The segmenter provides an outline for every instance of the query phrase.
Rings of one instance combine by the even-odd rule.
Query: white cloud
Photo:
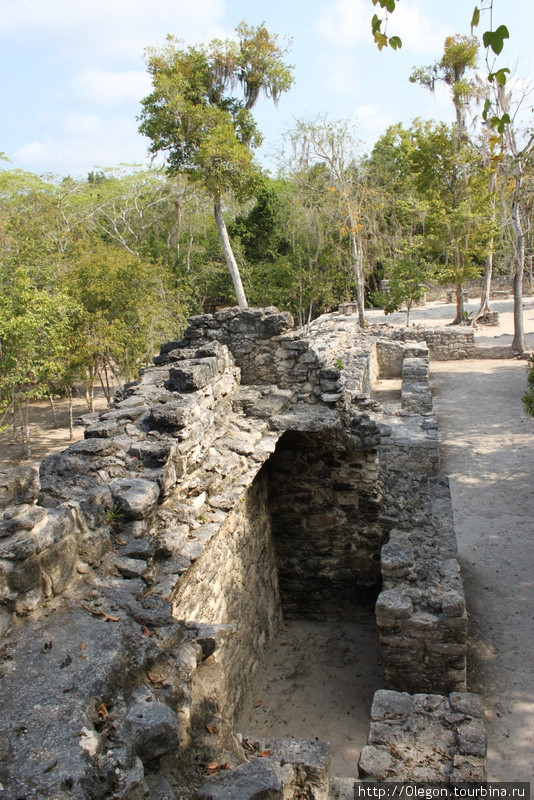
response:
[[[322,54],[319,60],[321,75],[322,88],[332,94],[342,94],[345,98],[356,97],[360,94],[360,83],[358,79],[357,62],[353,54],[345,52],[339,52],[330,55]]]
[[[151,80],[147,71],[133,70],[117,72],[95,68],[87,68],[76,74],[68,86],[74,93],[78,102],[85,102],[97,105],[117,105],[121,103],[127,103],[136,102],[149,93],[151,88]]]
[[[118,117],[110,119],[104,119],[95,114],[72,114],[56,125],[57,135],[44,135],[41,139],[27,143],[12,154],[12,158],[29,170],[56,172],[61,175],[72,174],[74,178],[81,176],[98,166],[107,166],[122,163],[140,163],[146,160],[147,143],[137,132],[137,123],[131,119]]]
[[[403,48],[415,54],[430,55],[434,59],[441,55],[445,38],[453,32],[451,28],[442,24],[428,14],[425,5],[420,2],[406,2],[402,1],[398,6],[389,23],[388,35],[399,35],[403,43]]]
[[[375,12],[381,17],[382,12],[380,8],[376,12],[368,0],[335,0],[321,16],[317,28],[319,34],[327,44],[337,48],[350,48],[358,44],[374,47],[371,32],[371,18]],[[390,17],[388,24],[388,35],[398,35],[402,40],[404,50],[409,50],[415,54],[436,54],[441,52],[445,36],[452,31],[430,16],[426,5],[419,0],[403,0]]]
[[[355,108],[355,115],[358,122],[358,133],[366,145],[373,145],[376,141],[395,120],[383,113],[379,106],[371,104],[359,106]]]
[[[370,37],[370,23],[372,15],[371,6],[366,0],[336,0],[333,4],[326,9],[319,19],[317,27],[317,31],[326,43],[338,48],[347,48]]]
[[[105,59],[113,63],[122,59],[140,58],[146,46],[161,44],[168,32],[190,41],[202,38],[207,34],[212,38],[211,29],[219,33],[218,22],[224,13],[224,0],[197,0],[193,3],[186,0],[3,0],[2,14],[0,18],[0,37],[15,36],[42,40],[44,34],[48,41],[57,41],[56,51],[59,56],[80,60]]]

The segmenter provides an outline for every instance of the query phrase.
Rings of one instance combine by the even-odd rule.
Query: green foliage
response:
[[[528,389],[522,398],[525,411],[532,416],[534,416],[534,358],[531,354],[529,361],[529,366],[527,376]]]
[[[485,48],[490,48],[497,56],[502,52],[504,45],[504,40],[509,38],[509,33],[507,28],[505,25],[501,25],[494,31],[488,30],[483,33],[483,43]]]
[[[380,52],[385,47],[389,46],[394,50],[402,48],[402,40],[397,36],[388,37],[386,34],[388,18],[388,14],[395,10],[398,0],[372,0],[374,6],[379,5],[385,12],[385,16],[382,20],[377,14],[373,15],[371,25],[373,38]]]
[[[252,27],[243,22],[237,28],[238,42],[214,40],[207,46],[180,48],[177,40],[169,36],[164,50],[148,50],[148,67],[153,83],[153,92],[142,101],[142,107],[140,131],[151,140],[150,153],[165,152],[172,172],[184,171],[196,180],[213,196],[232,190],[240,198],[252,196],[257,188],[260,171],[251,153],[261,142],[261,137],[250,111],[262,92],[277,101],[281,93],[289,89],[292,82],[291,69],[283,63],[284,50],[277,44],[277,37],[269,34],[264,25]],[[244,99],[235,98],[232,93],[239,83]]]
[[[182,49],[176,39],[168,37],[165,49],[148,51],[148,68],[152,76],[153,92],[142,101],[140,131],[151,140],[150,153],[166,153],[171,174],[184,173],[212,196],[218,229],[239,306],[246,309],[247,301],[239,271],[226,229],[221,199],[227,192],[242,201],[255,195],[262,185],[261,171],[253,156],[253,151],[261,142],[261,137],[250,111],[262,92],[277,102],[281,94],[289,89],[293,81],[290,68],[284,62],[285,51],[263,25],[252,27],[243,22],[236,28],[238,40],[213,40],[210,44]],[[242,98],[233,95],[239,85],[242,92]]]
[[[0,301],[0,417],[10,411],[14,412],[21,403],[42,397],[53,392],[54,388],[62,385],[68,369],[72,333],[80,314],[80,308],[76,301],[61,292],[52,293],[34,286],[27,269],[20,267],[8,275],[2,271]]]

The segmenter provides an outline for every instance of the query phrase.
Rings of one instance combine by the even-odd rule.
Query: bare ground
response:
[[[469,615],[468,685],[471,690],[481,694],[485,706],[488,737],[488,777],[496,781],[534,781],[534,479],[534,419],[526,416],[520,400],[526,385],[525,362],[482,360],[432,364],[432,384],[439,428],[442,469],[450,478],[455,527]]]
[[[31,403],[30,418],[32,453],[31,459],[26,459],[24,455],[24,447],[20,439],[16,441],[12,426],[0,435],[0,469],[16,466],[22,464],[38,467],[42,459],[49,454],[63,450],[71,443],[69,436],[69,416],[67,399],[60,399],[55,402],[58,424],[56,428],[50,401],[46,400]],[[74,419],[90,412],[84,398],[78,397],[73,397],[73,415]],[[95,411],[103,410],[107,405],[103,392],[100,388],[95,388]],[[83,438],[83,426],[74,426],[72,442]]]

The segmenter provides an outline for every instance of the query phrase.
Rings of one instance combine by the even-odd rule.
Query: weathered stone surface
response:
[[[448,696],[419,694],[412,697],[408,694],[382,690],[375,693],[372,709],[372,722],[367,745],[362,751],[359,762],[359,774],[362,779],[377,781],[415,781],[445,784],[480,782],[485,780],[486,739],[482,719],[461,713],[454,709],[460,706],[466,709],[471,707],[478,713],[480,709],[474,696],[460,693]],[[451,774],[451,764],[454,768]]]
[[[110,484],[110,489],[112,494],[113,502],[117,504],[126,518],[139,520],[144,518],[150,514],[157,504],[159,493],[159,489],[156,483],[135,478],[133,479],[119,479],[113,480]]]
[[[158,702],[148,688],[137,691],[135,701],[129,708],[126,717],[125,726],[127,735],[132,737],[134,749],[144,763],[167,754],[171,754],[179,748],[180,740],[177,716],[168,706]]]
[[[67,536],[42,552],[39,560],[45,583],[45,591],[47,595],[58,594],[64,591],[69,584],[75,568],[77,557],[77,542],[73,536]]]
[[[289,800],[293,795],[293,770],[290,764],[281,765],[274,758],[257,758],[250,762],[240,765],[228,772],[223,772],[216,776],[206,779],[198,794],[199,800],[260,800]]]
[[[272,758],[282,764],[291,764],[295,772],[296,791],[307,793],[310,800],[330,800],[330,745],[324,742],[299,738],[281,739],[270,739],[266,738],[258,740],[259,752],[269,752]]]
[[[216,358],[211,357],[209,358],[195,359],[188,362],[181,362],[181,367],[171,367],[169,371],[169,377],[165,387],[173,391],[184,392],[193,392],[203,388],[214,378],[218,371],[218,363]]]
[[[25,503],[33,503],[38,496],[40,485],[37,471],[31,467],[20,466],[7,470],[0,471],[0,508],[5,508],[12,505],[19,505]]]

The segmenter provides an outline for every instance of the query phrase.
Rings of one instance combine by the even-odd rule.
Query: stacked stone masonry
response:
[[[264,796],[329,798],[328,748],[313,742],[269,744],[270,758],[262,758],[237,735],[259,685],[266,657],[283,615],[321,619],[354,614],[359,602],[375,602],[388,690],[464,696],[466,616],[446,482],[438,476],[437,427],[428,390],[428,357],[449,335],[416,336],[385,327],[361,331],[350,315],[327,315],[302,331],[293,331],[290,317],[272,308],[244,312],[234,309],[193,318],[182,340],[165,344],[153,364],[102,413],[88,417],[84,440],[43,461],[39,475],[26,467],[0,475],[0,622],[3,638],[2,685],[9,708],[0,724],[3,739],[0,778],[5,797],[101,798],[251,798],[259,791],[271,791]],[[402,375],[402,402],[387,408],[371,396],[377,377]],[[437,726],[450,724],[442,701],[428,701],[426,710]]]

